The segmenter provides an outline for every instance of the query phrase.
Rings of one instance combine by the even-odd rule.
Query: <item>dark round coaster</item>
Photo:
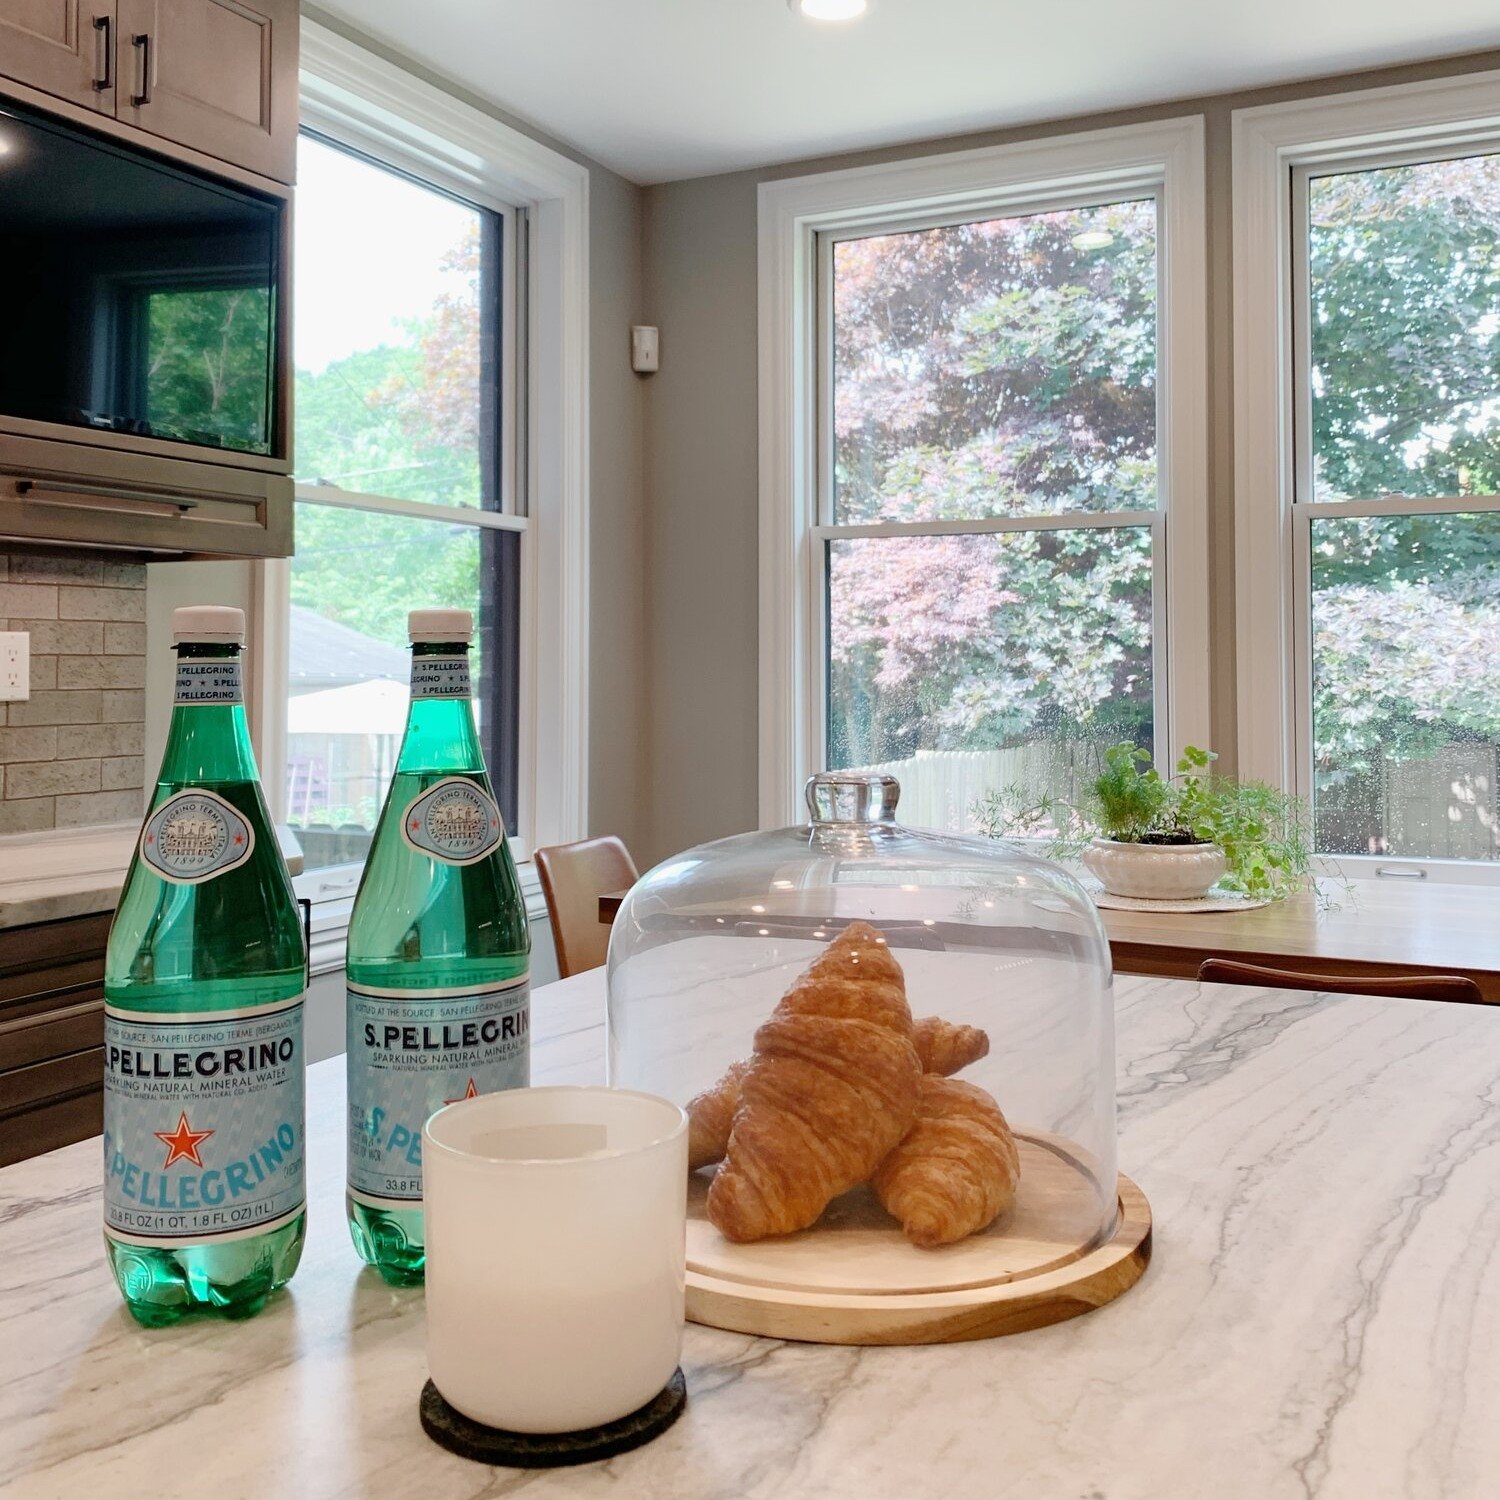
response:
[[[547,1468],[577,1465],[607,1459],[644,1445],[671,1427],[682,1413],[687,1400],[684,1374],[679,1367],[663,1390],[637,1411],[604,1426],[556,1434],[530,1434],[486,1427],[461,1414],[446,1401],[429,1378],[420,1397],[420,1419],[425,1432],[436,1443],[461,1457],[493,1465],[523,1468]]]

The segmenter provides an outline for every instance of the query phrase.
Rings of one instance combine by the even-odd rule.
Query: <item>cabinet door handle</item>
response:
[[[139,107],[147,105],[151,102],[152,42],[149,33],[132,35],[132,45],[140,50],[140,92],[131,96],[132,106]]]
[[[93,27],[99,35],[102,54],[102,63],[99,75],[93,81],[94,91],[101,92],[111,90],[114,86],[114,50],[112,30],[113,26],[112,17],[107,16],[96,16],[93,20]]]
[[[66,482],[63,488],[52,487],[43,481],[21,478],[15,481],[16,495],[36,504],[75,509],[104,510],[124,514],[182,515],[189,510],[197,508],[198,502],[185,496],[170,496],[127,488],[81,482]],[[110,500],[128,502],[120,505],[100,504]]]

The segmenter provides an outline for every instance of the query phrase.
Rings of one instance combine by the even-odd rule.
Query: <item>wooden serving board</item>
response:
[[[987,1230],[953,1246],[927,1251],[912,1246],[866,1187],[831,1203],[816,1226],[800,1233],[739,1246],[724,1239],[706,1218],[705,1203],[711,1171],[694,1174],[689,1191],[687,1247],[687,1317],[700,1324],[776,1338],[839,1344],[916,1344],[978,1339],[1058,1322],[1110,1301],[1139,1279],[1150,1257],[1151,1217],[1144,1195],[1126,1176],[1118,1178],[1118,1214],[1112,1235],[1101,1241],[1096,1187],[1075,1146],[1059,1137],[1018,1134],[1022,1170],[1016,1203]]]

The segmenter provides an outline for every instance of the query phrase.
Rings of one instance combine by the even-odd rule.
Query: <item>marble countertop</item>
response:
[[[139,823],[128,823],[103,827],[20,835],[0,839],[0,930],[114,910],[140,831]],[[302,853],[293,831],[278,825],[277,835],[292,874],[302,872]]]
[[[100,1252],[97,1143],[85,1143],[0,1171],[0,1491],[10,1500],[75,1496],[335,1497],[650,1496],[655,1500],[915,1500],[1110,1500],[1493,1495],[1500,1468],[1500,1192],[1500,1010],[1128,978],[1117,981],[1121,1165],[1150,1196],[1156,1224],[1155,1258],[1143,1281],[1117,1302],[1070,1323],[987,1342],[903,1350],[781,1344],[689,1326],[683,1351],[691,1402],[680,1424],[648,1448],[591,1468],[536,1473],[486,1469],[436,1449],[418,1427],[417,1396],[425,1375],[421,1290],[393,1291],[359,1268],[342,1223],[342,1059],[318,1065],[309,1076],[311,1233],[301,1272],[267,1312],[243,1326],[202,1321],[155,1333],[136,1327],[121,1306]],[[594,972],[534,994],[535,1077],[548,1082],[591,1081],[600,1074],[602,977]]]
[[[134,823],[95,829],[54,831],[43,834],[20,835],[0,840],[0,929],[112,910],[116,903],[139,831]]]

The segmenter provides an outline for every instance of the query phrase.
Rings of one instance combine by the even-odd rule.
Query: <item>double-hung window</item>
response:
[[[1204,358],[1201,142],[1196,121],[1161,124],[771,185],[762,190],[763,353],[772,377],[762,389],[763,598],[762,820],[783,814],[799,777],[824,766],[896,775],[902,786],[901,817],[915,825],[970,831],[989,792],[1075,796],[1111,744],[1126,739],[1163,756],[1207,737]],[[795,686],[788,702],[777,672]]]
[[[1165,680],[1153,600],[1163,544],[1157,466],[1157,202],[1154,194],[1084,206],[1046,207],[956,223],[823,238],[820,260],[829,351],[819,539],[826,569],[826,746],[830,766],[894,773],[902,782],[904,818],[922,826],[967,828],[983,792],[1014,784],[1072,794],[1112,741],[1156,746],[1156,685]]]
[[[1242,670],[1242,758],[1251,770],[1274,777],[1279,748],[1284,778],[1312,802],[1315,848],[1352,873],[1401,878],[1483,878],[1500,867],[1500,133],[1493,120],[1439,122],[1483,91],[1467,83],[1382,92],[1298,109],[1249,112],[1239,129],[1236,175],[1280,199],[1273,214],[1257,216],[1242,192],[1235,253],[1243,260],[1239,381],[1279,394],[1280,411],[1242,424],[1241,524],[1242,660],[1253,650],[1280,663],[1280,685]],[[1279,358],[1264,337],[1266,328],[1282,330]],[[1255,466],[1279,454],[1280,472]]]
[[[301,119],[294,255],[296,556],[260,567],[250,585],[261,672],[256,692],[258,745],[270,800],[299,833],[306,861],[298,893],[326,905],[314,921],[330,962],[392,772],[404,724],[409,670],[405,615],[414,606],[463,607],[473,612],[476,710],[484,751],[518,861],[533,847],[582,837],[588,802],[588,169],[305,17],[301,34]]]
[[[1500,861],[1500,381],[1500,147],[1488,153],[1337,168],[1303,167],[1294,173],[1296,459],[1294,502],[1301,778],[1312,794],[1317,849],[1328,854],[1405,856],[1437,860]]]
[[[525,220],[520,212],[474,202],[438,181],[415,178],[333,140],[309,133],[301,137],[295,250],[297,547],[290,571],[285,786],[287,816],[303,844],[308,893],[325,900],[349,893],[358,876],[391,776],[405,720],[407,692],[406,614],[417,605],[469,608],[475,618],[476,716],[501,805],[512,833],[517,822],[518,650],[520,583],[526,522],[518,481],[516,336],[521,314],[516,269]]]

